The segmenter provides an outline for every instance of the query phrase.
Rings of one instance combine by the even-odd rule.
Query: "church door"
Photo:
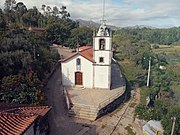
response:
[[[75,85],[82,85],[83,84],[82,81],[82,72],[75,72]]]

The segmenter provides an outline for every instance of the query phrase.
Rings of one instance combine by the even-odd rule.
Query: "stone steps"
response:
[[[71,117],[75,117],[79,118],[86,119],[94,121],[95,120],[97,116],[97,112],[98,112],[96,107],[91,106],[79,105],[73,105],[73,107],[69,110],[68,115]]]
[[[94,115],[84,114],[73,114],[75,115],[69,114],[70,117],[74,117],[78,118],[85,119],[93,121],[96,120],[97,116],[98,115]]]
[[[92,112],[97,113],[97,108],[91,108],[77,107],[75,106],[71,108],[71,110],[78,111]]]
[[[83,110],[78,111],[71,110],[67,113],[71,115],[76,115],[80,114],[84,115],[88,114],[86,115],[94,115],[92,116],[97,115],[97,112],[96,112],[82,111]]]

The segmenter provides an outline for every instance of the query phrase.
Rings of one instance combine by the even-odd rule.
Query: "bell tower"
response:
[[[112,51],[112,35],[110,31],[107,27],[104,20],[103,20],[97,32],[94,33],[93,42],[93,54],[95,62],[94,67],[94,87],[97,88],[101,88],[110,89],[111,81],[111,69]]]

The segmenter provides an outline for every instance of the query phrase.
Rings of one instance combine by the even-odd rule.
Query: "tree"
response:
[[[4,7],[5,5],[4,10],[6,13],[12,10],[14,10],[14,8],[16,4],[16,0],[5,0]]]
[[[29,76],[28,74],[26,75],[17,75],[5,77],[2,79],[2,83],[0,93],[0,102],[11,103],[28,104],[35,105],[39,105],[44,104],[45,96],[41,89],[42,89],[42,87],[41,83],[35,75],[33,76]]]
[[[69,19],[59,19],[58,21],[47,25],[46,32],[47,30],[47,34],[46,36],[48,40],[52,43],[62,44],[60,45],[62,45],[66,43],[66,39],[67,41],[70,35],[71,31],[71,30],[77,27],[77,23]]]
[[[87,27],[83,26],[85,27],[81,26],[83,27],[79,27],[71,30],[71,34],[66,44],[71,48],[76,48],[78,43],[80,46],[84,46],[88,45],[91,46],[92,44],[92,35],[93,33],[92,28]]]
[[[66,6],[63,6],[59,9],[61,9],[60,14],[62,15],[62,19],[66,19],[70,17],[70,12],[69,14],[66,10]]]

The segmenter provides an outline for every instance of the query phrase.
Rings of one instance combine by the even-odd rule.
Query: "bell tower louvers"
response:
[[[97,88],[101,88],[110,89],[111,81],[111,69],[112,51],[112,36],[110,30],[111,29],[108,29],[104,21],[102,21],[102,22],[97,32],[98,33],[94,33],[93,42],[93,50],[95,63],[94,66],[94,87]]]

